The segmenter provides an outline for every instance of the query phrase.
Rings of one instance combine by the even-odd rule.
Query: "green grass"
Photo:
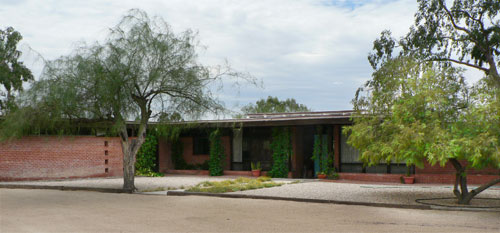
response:
[[[284,185],[282,183],[278,183],[273,181],[268,177],[260,177],[256,179],[247,178],[243,177],[240,177],[234,180],[214,181],[208,181],[202,182],[193,187],[185,190],[191,192],[198,192],[219,193],[232,192],[248,190],[254,189],[267,188]]]

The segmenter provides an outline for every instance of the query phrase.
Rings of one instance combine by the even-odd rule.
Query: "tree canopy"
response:
[[[479,193],[495,184],[500,182],[500,178],[492,180],[471,191],[468,191],[466,173],[468,168],[481,169],[487,167],[500,168],[500,79],[498,73],[500,49],[500,22],[498,14],[500,9],[500,2],[491,0],[454,0],[450,8],[444,0],[419,0],[419,10],[415,16],[415,24],[407,35],[399,40],[393,39],[389,30],[383,31],[381,37],[374,42],[374,52],[367,57],[375,71],[369,81],[357,91],[353,101],[355,112],[353,118],[354,124],[345,131],[350,133],[349,143],[360,150],[362,161],[367,165],[373,165],[381,162],[389,163],[394,160],[406,162],[408,166],[412,165],[423,166],[424,162],[443,166],[450,162],[456,170],[456,179],[453,191],[459,203],[466,204]],[[463,69],[455,68],[454,63],[483,71],[486,76],[473,85],[466,85],[463,76]],[[394,50],[400,50],[397,55],[393,56]]]
[[[140,10],[130,10],[117,26],[111,29],[105,43],[95,43],[91,45],[84,45],[77,49],[70,55],[48,62],[45,67],[42,76],[25,95],[21,101],[23,108],[10,117],[26,124],[16,123],[9,126],[15,120],[6,120],[3,129],[23,130],[27,127],[45,127],[50,124],[60,127],[60,122],[111,122],[114,130],[120,137],[124,156],[124,189],[131,191],[135,190],[134,181],[136,155],[146,136],[148,122],[152,119],[167,120],[172,118],[164,116],[182,116],[195,118],[208,111],[216,113],[225,109],[212,92],[213,88],[222,85],[221,79],[227,77],[243,77],[240,73],[234,72],[228,67],[210,67],[200,64],[197,60],[197,47],[196,33],[190,30],[177,34],[173,32],[168,24],[160,18],[149,18],[147,14]],[[127,130],[126,122],[132,120],[138,127],[133,139]],[[31,112],[26,117],[23,112]]]
[[[453,0],[451,6],[447,5],[447,0],[418,0],[419,8],[415,16],[415,24],[410,29],[409,33],[398,40],[391,37],[391,32],[387,30],[382,33],[381,37],[374,42],[374,52],[369,57],[369,61],[375,70],[387,59],[391,57],[394,50],[399,50],[401,54],[410,55],[422,60],[449,62],[462,65],[483,71],[489,77],[488,81],[500,89],[500,77],[498,69],[500,65],[500,1],[494,0]]]
[[[33,80],[33,76],[31,72],[19,59],[22,53],[17,48],[18,43],[22,38],[21,34],[10,27],[8,27],[4,30],[0,30],[0,84],[3,88],[0,86],[0,114],[6,114],[8,110],[13,108],[15,103],[14,100],[15,92],[23,90],[23,82],[31,81]]]
[[[481,169],[487,167],[500,168],[500,106],[498,93],[483,82],[471,88],[465,84],[461,70],[447,66],[440,66],[427,62],[421,63],[408,57],[398,57],[387,62],[373,74],[373,79],[367,82],[353,101],[356,112],[353,117],[354,125],[346,128],[350,135],[348,143],[361,151],[360,160],[369,166],[394,161],[405,161],[408,166],[415,165],[422,168],[427,161],[432,165],[438,164],[442,166],[449,162],[457,169],[457,182],[454,191],[460,203],[468,203],[478,193],[491,186],[500,182],[500,178],[486,184],[471,192],[467,191],[466,176],[466,166]],[[462,164],[467,161],[467,166]]]
[[[250,104],[242,108],[242,112],[245,114],[258,113],[275,113],[296,112],[307,112],[312,111],[308,107],[302,104],[297,103],[294,98],[289,98],[285,100],[280,100],[276,97],[268,96],[268,98],[259,100],[254,104]]]

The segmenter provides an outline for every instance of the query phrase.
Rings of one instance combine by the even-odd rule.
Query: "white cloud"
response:
[[[403,36],[413,21],[413,15],[416,10],[416,0],[376,1],[305,0],[297,1],[282,0],[260,1],[243,0],[239,1],[223,0],[188,1],[184,0],[152,1],[117,0],[113,1],[90,0],[86,1],[1,1],[0,16],[1,27],[12,26],[24,36],[23,43],[27,43],[47,59],[51,59],[70,53],[78,41],[91,42],[105,38],[107,29],[115,25],[129,8],[141,8],[150,14],[162,17],[178,32],[188,29],[198,30],[201,44],[207,46],[206,51],[200,51],[200,59],[206,64],[221,64],[227,58],[235,69],[248,72],[264,81],[265,89],[247,88],[242,89],[238,98],[230,89],[220,95],[228,107],[234,107],[236,103],[245,104],[270,95],[282,98],[294,98],[316,110],[338,110],[351,108],[350,102],[357,87],[370,77],[371,69],[366,59],[367,54],[371,51],[372,43],[384,29],[392,29],[394,36]]]

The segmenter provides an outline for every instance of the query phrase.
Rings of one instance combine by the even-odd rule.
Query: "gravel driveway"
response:
[[[378,184],[363,184],[324,182],[314,181],[316,182],[304,182],[295,184],[291,184],[273,188],[243,191],[237,193],[252,195],[273,196],[295,198],[301,198],[344,201],[377,203],[398,204],[410,205],[415,203],[416,199],[442,198],[447,197],[453,198],[452,186],[448,185],[420,185]],[[499,207],[500,211],[500,187],[493,187],[479,194],[477,198],[493,198],[499,200],[493,201],[488,201],[489,203]],[[484,200],[476,199],[471,204],[481,205]]]
[[[198,184],[199,183],[205,181],[224,180],[234,178],[229,176],[220,177],[198,176],[169,175],[164,177],[135,177],[135,186],[140,191],[149,191],[162,188],[165,189],[181,189]],[[0,184],[25,185],[55,186],[79,187],[121,189],[123,185],[123,178],[97,178],[79,179],[65,180],[43,181],[34,181],[12,182],[0,182]]]
[[[245,194],[249,195],[313,199],[341,201],[414,205],[416,199],[441,198],[447,197],[453,198],[452,185],[440,185],[418,184],[411,185],[391,184],[367,184],[336,182],[323,182],[316,180],[300,180],[300,183],[289,184],[277,187],[236,192],[232,194]],[[204,181],[223,180],[237,178],[229,176],[217,177],[184,175],[169,175],[165,177],[136,177],[135,182],[136,186],[140,192],[147,192],[150,194],[166,194],[168,190],[184,189]],[[122,189],[123,178],[93,178],[91,179],[84,179],[52,181],[8,182],[0,182],[0,187],[4,184],[52,186],[79,187],[116,189]],[[500,186],[494,186],[478,195],[471,203],[474,206],[494,206],[499,208],[493,208],[500,211]],[[276,181],[288,183],[298,180],[288,179],[272,179]],[[495,200],[485,200],[481,198],[493,199]],[[453,199],[448,201],[453,204]]]

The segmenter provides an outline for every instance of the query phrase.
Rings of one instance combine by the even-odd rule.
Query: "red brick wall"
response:
[[[361,181],[372,182],[383,182],[400,183],[400,177],[404,175],[400,174],[381,174],[359,173],[339,173],[341,179]],[[415,183],[441,184],[454,184],[455,180],[455,176],[451,174],[415,174]],[[494,179],[498,179],[498,175],[486,175],[472,174],[467,176],[467,180],[468,184],[484,184]]]
[[[184,146],[183,151],[183,157],[187,164],[201,164],[208,160],[209,156],[208,154],[200,155],[193,155],[193,137],[182,137],[179,139]],[[165,140],[160,139],[159,144],[159,171],[165,173],[174,168],[171,157],[171,148],[170,143]],[[228,136],[222,136],[221,139],[225,154],[226,160],[224,169],[229,171],[231,164],[231,138]]]
[[[210,158],[208,154],[193,155],[193,137],[181,137],[180,140],[184,146],[183,153],[183,157],[185,161],[189,164],[199,164],[203,163]]]
[[[171,157],[171,144],[168,140],[161,138],[159,138],[158,145],[158,160],[159,172],[164,173],[165,173],[169,170],[174,169],[174,166]]]
[[[444,167],[442,167],[438,164],[431,166],[429,163],[425,162],[424,167],[425,168],[419,169],[421,168],[416,168],[416,174],[449,174],[454,175],[456,170],[454,168],[451,163],[447,163]],[[486,175],[496,175],[500,174],[500,169],[486,168],[484,169],[479,170],[471,169],[467,169],[467,174],[473,175],[477,174]],[[468,163],[462,161],[462,166],[464,166]]]
[[[0,180],[30,180],[49,179],[72,178],[123,176],[123,155],[119,138],[86,136],[32,136],[6,142],[0,143]],[[108,142],[106,147],[105,141]]]

